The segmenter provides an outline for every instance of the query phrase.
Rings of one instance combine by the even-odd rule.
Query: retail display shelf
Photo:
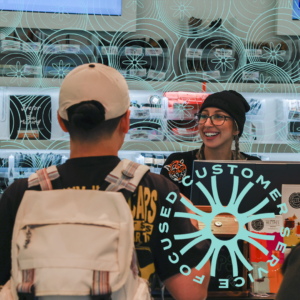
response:
[[[140,141],[125,141],[120,151],[133,151],[168,152],[189,151],[200,147],[202,143],[194,142],[186,143],[188,142],[164,141],[148,141],[142,140]],[[57,151],[61,153],[64,152],[69,152],[69,141],[35,141],[37,140],[19,142],[11,140],[12,141],[0,141],[0,152],[10,152],[27,151],[31,152],[44,151]],[[273,144],[245,142],[246,143],[240,143],[240,149],[242,152],[267,154],[271,153],[275,154],[279,153],[284,154],[294,154],[296,159],[298,155],[300,161],[300,155],[296,149],[300,149],[300,142],[280,143],[271,143]]]
[[[27,43],[22,43],[22,45],[19,44],[19,49],[17,48],[4,47],[6,49],[0,48],[0,55],[17,54],[23,53],[26,52],[37,53],[45,55],[69,54],[94,56],[94,46],[92,45],[80,45],[62,44],[58,44],[44,45],[41,49],[41,44],[37,43],[33,44]]]
[[[167,48],[154,48],[132,47],[126,47],[106,46],[99,46],[97,49],[101,55],[102,56],[113,55],[117,55],[121,57],[136,56],[141,56],[144,58],[150,57],[154,57],[169,58],[169,53]]]
[[[201,143],[185,143],[165,141],[130,141],[126,141],[123,146],[121,150],[134,151],[160,151],[164,152],[187,151],[195,149],[200,147]],[[259,144],[249,142],[245,143],[240,143],[240,151],[250,153],[254,153],[267,154],[271,153],[275,154],[280,153],[295,153],[295,160],[298,156],[299,158],[296,160],[300,160],[300,156],[295,149],[300,148],[300,142],[296,143],[292,142],[288,144],[281,143],[267,144]],[[234,144],[233,147],[234,150]]]
[[[180,76],[172,81],[148,81],[141,84],[141,81],[137,80],[132,80],[127,77],[128,86],[134,86],[134,90],[143,90],[148,89],[149,91],[166,90],[176,90],[196,92],[202,92],[203,88],[203,82],[195,82],[195,76],[197,77],[196,73],[192,74],[185,74],[184,77]],[[0,79],[0,87],[24,87],[45,88],[60,87],[60,81],[50,78],[34,77],[36,78],[26,78],[26,80],[15,81],[11,84],[11,77],[2,76]],[[271,93],[276,93],[289,94],[296,93],[300,88],[300,84],[277,84],[275,83],[268,87]],[[233,82],[228,86],[225,87],[227,89],[233,89],[239,92],[254,93],[256,90],[255,82],[251,81],[247,83],[239,82]],[[206,93],[212,93],[224,90],[224,87],[222,83],[217,81],[213,82],[206,81]]]
[[[10,152],[19,150],[20,151],[34,150],[36,151],[45,150],[53,152],[53,151],[57,151],[61,152],[65,150],[69,151],[69,141],[65,141],[59,140],[55,141],[45,140],[36,141],[38,140],[24,141],[16,140],[6,140],[4,141],[0,141],[0,151],[5,151]]]

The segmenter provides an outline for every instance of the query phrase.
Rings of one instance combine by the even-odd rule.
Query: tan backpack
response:
[[[151,300],[150,294],[147,282],[138,276],[138,271],[133,239],[134,233],[132,214],[124,196],[119,190],[124,189],[134,192],[140,181],[149,168],[125,159],[105,178],[110,184],[105,191],[91,190],[53,190],[51,181],[58,178],[59,174],[55,166],[40,170],[29,177],[28,182],[29,187],[40,184],[42,191],[26,191],[19,207],[14,226],[12,242],[12,269],[10,281],[5,285],[0,294],[0,300],[33,299],[37,297],[44,300],[78,299],[83,300],[95,299],[130,300]]]

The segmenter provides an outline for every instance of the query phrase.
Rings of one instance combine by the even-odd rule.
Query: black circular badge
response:
[[[299,209],[300,207],[300,193],[292,193],[289,198],[289,203],[292,208]]]
[[[251,226],[252,224],[252,228],[256,231],[261,231],[264,227],[264,223],[262,219],[260,219],[252,221]]]

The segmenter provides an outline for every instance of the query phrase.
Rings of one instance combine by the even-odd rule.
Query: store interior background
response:
[[[56,119],[58,103],[59,88],[65,75],[75,67],[83,63],[102,62],[120,70],[128,82],[132,104],[131,109],[131,129],[119,154],[121,158],[127,158],[149,165],[153,171],[159,173],[165,159],[171,152],[192,150],[201,146],[201,141],[196,133],[194,115],[208,93],[232,89],[242,93],[251,105],[241,143],[241,151],[258,156],[263,160],[276,161],[300,161],[300,98],[298,94],[300,79],[299,66],[300,54],[300,20],[292,20],[293,0],[280,1],[268,0],[122,0],[122,16],[99,16],[85,14],[84,1],[74,1],[82,6],[82,14],[70,14],[58,4],[57,13],[33,13],[26,10],[26,1],[19,0],[14,4],[25,11],[0,11],[1,40],[0,63],[0,163],[1,191],[17,178],[27,177],[38,168],[62,163],[69,158],[69,137],[62,132]],[[28,122],[24,128],[17,128],[22,134],[13,135],[12,131],[22,124],[22,115],[12,108],[17,100],[32,106],[38,99],[44,102],[41,126],[46,127],[47,134],[35,133]],[[203,93],[195,100],[181,94],[171,96],[165,93],[177,91]],[[188,23],[191,16],[202,20],[200,25],[192,26]],[[222,18],[220,27],[211,23]],[[155,104],[149,105],[150,99],[160,101]],[[50,127],[44,124],[46,120],[50,121]],[[137,62],[141,67],[135,67],[133,61]]]

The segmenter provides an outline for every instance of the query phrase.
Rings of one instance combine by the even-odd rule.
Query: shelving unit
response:
[[[58,154],[67,159],[69,155],[69,145],[68,136],[63,134],[55,117],[58,106],[59,88],[64,77],[75,67],[84,63],[100,62],[117,68],[127,80],[132,103],[137,103],[131,106],[131,128],[119,153],[120,158],[129,158],[144,164],[143,155],[167,156],[176,151],[189,151],[201,147],[201,141],[198,135],[187,136],[185,130],[195,127],[194,114],[201,106],[185,113],[186,107],[169,106],[169,99],[163,96],[165,92],[180,91],[201,93],[205,89],[206,93],[212,93],[227,89],[233,89],[243,94],[252,107],[248,114],[243,136],[240,141],[240,151],[259,156],[264,160],[273,160],[300,161],[300,135],[289,136],[290,122],[300,128],[300,117],[289,117],[290,112],[286,108],[286,100],[293,100],[292,96],[300,87],[296,82],[278,83],[278,78],[273,77],[266,71],[260,69],[247,75],[247,68],[235,77],[231,76],[234,72],[238,73],[242,65],[254,65],[259,61],[267,61],[265,49],[248,49],[239,41],[230,41],[230,31],[234,28],[206,29],[206,23],[195,38],[181,38],[178,49],[161,48],[136,45],[132,41],[128,47],[122,41],[122,46],[101,46],[77,44],[53,44],[46,47],[41,43],[3,44],[4,48],[0,48],[0,63],[2,67],[0,106],[0,157],[13,157],[20,152],[24,154],[51,153]],[[7,123],[9,119],[9,95],[43,94],[51,96],[52,116],[51,140],[9,141],[9,131]],[[284,59],[272,64],[276,67],[283,68],[292,74],[294,71],[292,46],[287,42],[288,50],[281,55]],[[266,78],[270,77],[268,88],[269,93],[257,93],[261,74]],[[16,167],[13,171],[11,178],[29,175],[35,168],[20,170]],[[12,82],[11,71],[19,61],[18,67],[23,73],[23,77]],[[149,105],[148,100],[150,96],[156,96],[161,100],[159,105]],[[179,57],[178,63],[181,73],[174,77],[175,73],[172,68],[176,61],[173,57]],[[0,170],[8,178],[11,173],[8,167]],[[159,172],[160,168],[154,165],[152,171]],[[222,59],[227,61],[227,66],[223,64]],[[300,42],[296,45],[300,50]],[[280,118],[279,113],[283,114]]]

